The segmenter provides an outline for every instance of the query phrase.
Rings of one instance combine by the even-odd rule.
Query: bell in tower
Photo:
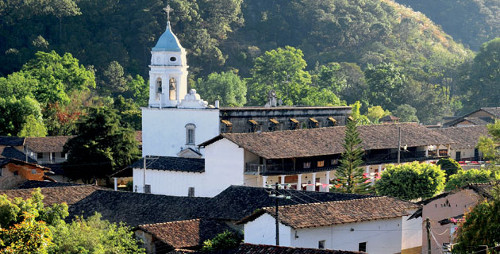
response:
[[[164,9],[167,14],[167,24],[165,32],[161,35],[156,44],[151,50],[152,55],[149,75],[150,85],[150,92],[149,107],[159,108],[174,107],[178,107],[182,99],[187,95],[187,84],[188,68],[186,60],[186,51],[180,44],[178,39],[172,31],[169,19],[169,13],[174,10],[168,6]]]

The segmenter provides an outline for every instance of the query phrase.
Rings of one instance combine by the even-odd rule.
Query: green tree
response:
[[[340,100],[332,91],[325,88],[321,89],[317,87],[310,86],[305,88],[304,87],[305,92],[305,96],[300,100],[299,104],[305,106],[336,106],[345,105],[345,102]]]
[[[303,54],[301,50],[288,46],[284,48],[280,48],[266,52],[255,60],[255,64],[251,71],[251,77],[248,81],[248,101],[250,105],[265,105],[268,93],[272,90],[276,92],[277,97],[282,100],[285,105],[291,105],[298,104],[303,97],[306,90],[311,82],[311,75],[304,69],[307,65],[303,58]]]
[[[463,221],[459,223],[458,229],[456,232],[455,244],[453,248],[453,253],[476,253],[480,250],[484,250],[484,246],[487,246],[493,251],[488,253],[497,253],[493,250],[493,247],[497,246],[500,241],[500,233],[498,229],[500,226],[500,200],[497,193],[492,200],[485,200],[477,205],[468,213],[466,213]],[[498,190],[499,187],[497,183],[494,187]]]
[[[356,101],[355,103],[350,105],[352,107],[351,116],[358,126],[361,125],[367,125],[372,124],[368,117],[360,113],[362,105],[360,101]]]
[[[375,184],[375,188],[378,195],[384,195],[396,197],[407,200],[412,200],[420,198],[429,198],[442,191],[444,187],[445,179],[445,173],[436,165],[424,163],[413,162],[408,164],[394,165],[388,165],[387,169],[382,174],[380,179]]]
[[[400,118],[400,122],[418,122],[419,120],[417,116],[416,117],[417,110],[413,107],[407,104],[403,104],[401,105],[400,105],[393,111],[394,115]]]
[[[490,137],[485,136],[481,136],[479,140],[478,145],[479,150],[483,153],[484,157],[488,159],[491,159],[497,162],[500,161],[500,150],[497,148],[500,147],[500,121],[498,120],[493,124],[491,124],[487,125],[488,131]]]
[[[0,228],[0,251],[3,253],[38,253],[43,254],[47,253],[47,248],[52,245],[52,234],[44,221],[35,221],[35,214],[25,212],[22,216],[22,221],[8,228]]]
[[[131,99],[126,99],[120,95],[113,101],[113,107],[118,113],[120,117],[122,127],[123,126],[128,126],[134,130],[142,130],[142,113],[138,105]]]
[[[68,92],[75,90],[84,90],[96,87],[94,73],[78,63],[80,62],[70,54],[66,53],[62,56],[58,55],[54,50],[49,53],[43,52],[38,52],[34,55],[37,57],[29,61],[23,66],[22,71],[34,79],[38,80],[38,85],[33,92],[35,97],[41,104],[45,105],[49,103],[69,103]]]
[[[473,183],[486,183],[497,180],[500,180],[500,173],[494,171],[482,169],[471,169],[469,170],[460,170],[455,174],[450,176],[450,177],[446,184],[445,190],[448,191],[465,186],[465,185]]]
[[[53,233],[53,240],[54,244],[49,249],[49,253],[112,253],[145,253],[144,249],[139,247],[133,231],[123,223],[111,223],[106,220],[102,220],[100,214],[97,213],[87,218],[77,217],[70,223],[62,222],[50,228]]]
[[[103,107],[95,107],[89,109],[88,113],[77,126],[78,131],[78,135],[68,141],[64,148],[65,151],[69,153],[68,159],[63,166],[68,177],[75,179],[80,179],[88,183],[97,178],[103,178],[114,170],[119,169],[131,164],[139,155],[138,145],[135,139],[135,134],[133,130],[129,128],[120,127],[120,119],[115,110]]]
[[[29,115],[26,117],[26,121],[23,127],[19,132],[17,136],[22,137],[43,137],[47,135],[47,130],[41,118],[37,119],[36,119],[34,115]]]
[[[331,190],[346,193],[356,193],[365,194],[371,192],[370,182],[363,174],[363,170],[361,166],[363,163],[362,157],[364,152],[361,146],[362,141],[357,130],[356,121],[348,121],[345,130],[345,135],[343,147],[344,147],[344,151],[341,156],[340,165],[336,171],[336,179],[332,182],[336,186]]]
[[[42,120],[42,115],[39,103],[34,99],[27,96],[19,100],[13,97],[0,98],[0,111],[2,114],[0,117],[0,135],[17,136],[45,136],[46,133],[44,124]]]
[[[331,91],[336,94],[338,94],[345,90],[347,83],[345,79],[344,80],[340,71],[342,66],[338,63],[333,62],[326,65],[319,66],[314,72],[314,75],[312,75],[312,83],[316,86],[327,89]]]
[[[219,234],[212,239],[207,240],[203,242],[203,244],[202,251],[211,252],[211,251],[226,250],[234,249],[238,247],[242,241],[243,240],[241,236],[241,235],[235,233],[228,230],[227,230],[222,233]]]
[[[455,174],[459,171],[463,169],[462,168],[458,162],[451,158],[442,158],[435,164],[439,166],[440,166],[443,171],[445,172],[447,181],[450,177],[450,176]]]
[[[500,92],[497,85],[500,84],[500,37],[499,37],[487,42],[482,45],[479,52],[474,59],[471,71],[468,75],[469,78],[463,81],[461,85],[461,88],[466,95],[466,101],[463,102],[464,110],[471,111],[481,107],[486,107],[488,106],[493,107],[498,106],[498,102],[500,101]]]
[[[381,118],[388,115],[392,115],[391,114],[388,110],[384,110],[381,106],[373,106],[368,108],[368,112],[366,116],[367,116],[369,120],[373,123],[378,123]]]
[[[208,76],[206,80],[201,78],[197,80],[196,84],[196,88],[201,96],[206,100],[212,104],[215,100],[219,100],[221,106],[238,107],[243,106],[246,102],[246,95],[247,91],[246,82],[241,79],[238,75],[232,72],[223,72],[219,73],[212,73]]]
[[[390,110],[395,110],[399,103],[398,99],[402,98],[402,92],[404,89],[406,78],[402,72],[401,68],[397,67],[391,63],[385,63],[375,66],[370,66],[365,71],[365,77],[369,87],[369,91],[368,99],[371,105],[379,105]]]

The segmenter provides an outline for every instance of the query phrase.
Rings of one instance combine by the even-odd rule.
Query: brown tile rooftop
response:
[[[227,250],[221,250],[210,252],[194,252],[197,254],[201,253],[222,254],[360,254],[365,252],[352,251],[334,250],[319,249],[307,248],[300,248],[279,246],[267,245],[261,245],[249,244],[245,243],[240,245],[237,249]],[[169,254],[173,254],[188,253],[186,252],[173,251],[175,252],[169,252]]]
[[[387,219],[410,215],[409,210],[420,208],[416,204],[390,197],[377,197],[361,199],[305,204],[284,206],[280,206],[279,211],[279,219],[282,224],[289,226],[295,229],[330,226],[338,224],[359,222],[383,219]],[[267,207],[238,222],[241,224],[255,219],[261,215],[267,213],[274,217],[275,213],[274,207]]]
[[[32,151],[41,153],[42,152],[62,152],[64,146],[68,140],[75,136],[48,136],[46,137],[27,137],[25,141],[25,145]]]
[[[153,235],[157,239],[166,244],[176,249],[192,248],[201,246],[205,240],[212,239],[218,234],[223,232],[226,230],[231,230],[231,228],[224,223],[215,220],[203,219],[193,219],[189,220],[177,221],[153,224],[138,225],[138,228]]]
[[[225,133],[201,144],[200,146],[205,146],[222,138],[226,138],[236,144],[257,155],[267,159],[274,159],[308,157],[336,154],[340,154],[344,151],[343,147],[345,126],[333,127],[269,132],[255,133]],[[397,148],[398,142],[398,126],[401,127],[401,135],[402,144],[412,147],[441,144],[445,145],[454,143],[454,141],[448,137],[424,126],[413,123],[405,123],[403,124],[387,124],[359,126],[358,130],[363,141],[362,146],[364,150]]]
[[[477,125],[479,126],[458,127],[454,127],[434,129],[433,130],[446,136],[454,140],[456,142],[450,146],[453,149],[464,149],[468,148],[471,149],[475,148],[477,144],[480,137],[488,135],[488,131],[486,125]]]
[[[41,188],[40,187],[42,195],[44,195],[44,204],[48,206],[54,204],[62,203],[65,202],[70,206],[82,200],[101,188],[91,185],[82,185],[80,186],[51,187]],[[1,190],[0,195],[5,194],[10,198],[14,198],[19,197],[25,199],[30,198],[34,189],[18,189],[14,190]]]

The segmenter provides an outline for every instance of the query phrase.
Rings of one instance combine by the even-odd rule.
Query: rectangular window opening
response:
[[[321,240],[319,241],[318,242],[318,249],[325,249],[325,240]]]
[[[358,244],[360,245],[359,246],[358,251],[365,252],[366,252],[367,242],[362,242]]]

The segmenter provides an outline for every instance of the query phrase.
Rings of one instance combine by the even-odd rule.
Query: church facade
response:
[[[218,102],[214,102],[215,106],[209,105],[192,89],[188,91],[187,77],[188,71],[186,52],[173,32],[168,21],[166,29],[151,52],[152,53],[149,76],[149,105],[142,109],[142,151],[143,159],[131,165],[133,172],[134,191],[139,192],[180,196],[198,196],[209,197],[214,196],[231,185],[263,186],[252,182],[246,182],[243,172],[245,162],[242,156],[232,156],[234,151],[243,150],[234,144],[226,147],[209,146],[201,149],[198,145],[217,136],[221,133],[266,132],[327,127],[345,124],[351,111],[351,107],[277,107],[271,104],[263,107],[219,108]]]

